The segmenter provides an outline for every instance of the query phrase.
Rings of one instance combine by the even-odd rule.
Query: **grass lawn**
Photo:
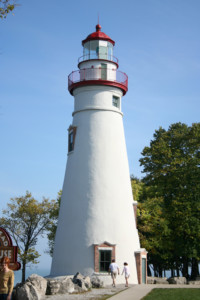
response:
[[[141,299],[144,300],[200,300],[200,289],[198,288],[174,288],[170,289],[170,288],[163,289],[155,288],[157,289],[153,289],[148,295]]]

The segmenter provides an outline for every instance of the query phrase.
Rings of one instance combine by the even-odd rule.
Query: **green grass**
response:
[[[174,288],[170,289],[170,288],[163,289],[155,288],[157,289],[153,289],[148,295],[141,299],[144,300],[200,300],[200,289],[198,288]]]

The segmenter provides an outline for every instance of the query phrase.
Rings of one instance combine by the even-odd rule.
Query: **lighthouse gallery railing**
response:
[[[109,69],[100,67],[98,68],[92,68],[82,69],[75,71],[72,72],[68,77],[68,86],[69,90],[71,89],[72,85],[79,82],[88,81],[107,81],[120,84],[121,85],[126,89],[128,88],[128,76],[124,73],[115,69]]]
[[[105,53],[90,53],[82,56],[78,59],[78,63],[80,63],[84,61],[90,60],[94,60],[98,59],[97,60],[101,59],[102,60],[106,60],[111,61],[117,64],[118,64],[118,60],[115,56],[107,54],[108,53],[103,54]]]

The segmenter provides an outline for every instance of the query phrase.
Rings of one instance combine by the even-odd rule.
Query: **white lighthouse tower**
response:
[[[113,48],[115,43],[111,38],[101,31],[101,27],[98,23],[96,31],[82,41],[83,49],[83,55],[78,61],[78,71],[74,71],[69,75],[68,90],[74,97],[73,121],[68,130],[68,157],[62,195],[51,270],[51,276],[72,275],[78,272],[87,275],[96,274],[103,277],[108,276],[108,269],[111,259],[115,259],[121,270],[124,262],[128,262],[131,274],[130,282],[138,284],[137,259],[137,253],[141,253],[137,229],[134,214],[134,203],[132,193],[123,125],[123,114],[121,110],[122,96],[126,94],[128,87],[128,78],[126,74],[118,70],[118,60],[113,55]],[[117,282],[124,282],[124,277],[118,275]]]

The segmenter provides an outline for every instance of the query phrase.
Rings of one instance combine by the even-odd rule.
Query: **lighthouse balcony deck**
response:
[[[98,85],[111,86],[119,88],[122,90],[124,95],[125,95],[128,89],[128,76],[124,73],[115,69],[111,69],[99,67],[100,68],[95,68],[90,68],[82,69],[75,71],[73,71],[68,77],[68,89],[71,94],[73,94],[73,90],[76,88],[83,86],[92,85]]]

